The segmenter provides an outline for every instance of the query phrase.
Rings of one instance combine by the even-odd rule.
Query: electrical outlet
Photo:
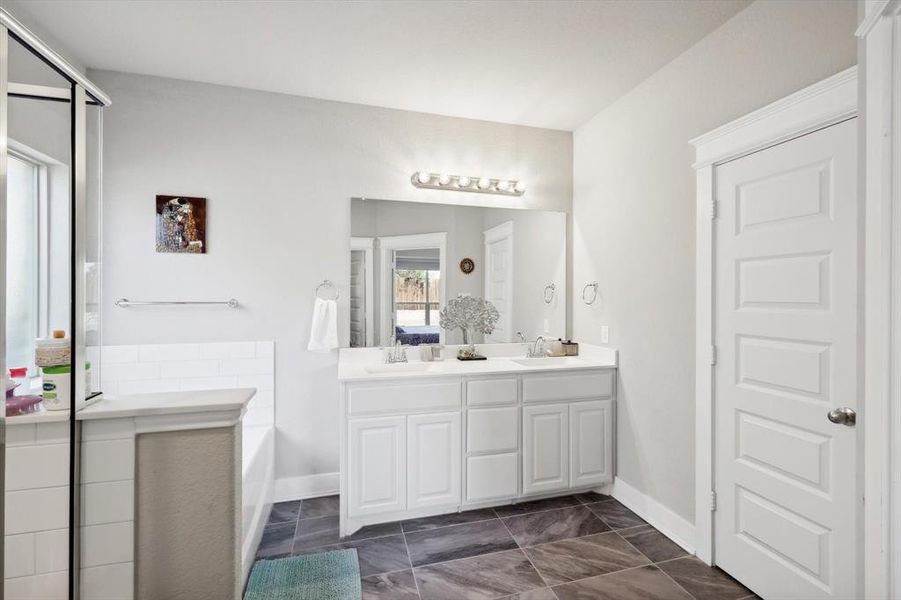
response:
[[[606,326],[601,326],[600,331],[601,343],[609,343],[609,327],[605,325]]]

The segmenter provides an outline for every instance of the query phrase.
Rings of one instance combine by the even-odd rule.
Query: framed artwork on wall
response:
[[[164,253],[206,253],[206,198],[182,196],[156,195],[156,251]]]

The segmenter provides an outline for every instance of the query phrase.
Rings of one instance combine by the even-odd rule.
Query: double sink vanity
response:
[[[487,344],[478,349],[489,357],[483,361],[457,361],[450,346],[448,359],[437,362],[409,362],[386,364],[379,348],[353,348],[340,350],[339,367],[341,426],[341,536],[349,535],[366,525],[448,513],[600,488],[613,481],[614,416],[617,351],[583,344],[580,357],[526,358],[526,344]]]

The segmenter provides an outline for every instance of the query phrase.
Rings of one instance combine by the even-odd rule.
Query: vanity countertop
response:
[[[477,346],[478,353],[488,356],[487,360],[475,361],[460,361],[455,358],[457,346],[448,346],[445,350],[446,359],[440,361],[420,362],[418,347],[406,347],[409,363],[384,364],[384,350],[377,348],[347,348],[339,350],[338,380],[344,382],[369,381],[457,376],[544,372],[606,368],[617,368],[618,354],[614,349],[586,344],[580,344],[580,355],[576,357],[525,359],[526,344],[491,344]]]

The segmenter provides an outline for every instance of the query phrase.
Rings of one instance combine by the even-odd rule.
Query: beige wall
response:
[[[138,435],[136,443],[136,525],[135,586],[137,600],[224,600],[240,598],[241,581],[240,440],[238,427],[180,431]]]
[[[695,183],[690,139],[856,63],[856,46],[853,34],[858,15],[854,0],[806,1],[758,0],[574,132],[573,271],[573,336],[581,341],[598,343],[600,325],[610,326],[610,345],[620,350],[618,401],[617,473],[620,478],[690,521],[694,521],[694,289]],[[595,279],[600,283],[600,302],[589,308],[578,300],[582,285]]]

